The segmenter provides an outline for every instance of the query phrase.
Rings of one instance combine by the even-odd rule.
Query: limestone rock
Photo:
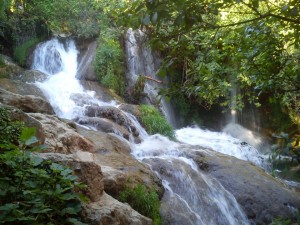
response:
[[[95,98],[99,99],[105,102],[109,102],[113,101],[120,102],[124,102],[124,100],[119,96],[112,91],[106,88],[100,84],[99,83],[98,81],[94,81],[80,80],[81,85],[83,86],[85,90],[91,91],[95,93]]]
[[[110,196],[104,193],[100,201],[87,204],[83,213],[83,217],[85,218],[85,221],[92,225],[153,225],[152,220],[140,214],[131,208],[129,205],[121,203]]]
[[[135,137],[139,136],[137,129],[133,123],[128,119],[127,115],[119,109],[111,106],[87,106],[85,112],[86,116],[91,117],[97,117],[106,118],[120,125],[125,127],[128,131],[132,132]]]
[[[25,83],[29,83],[42,82],[48,79],[48,75],[45,74],[39,71],[35,70],[27,70],[13,77],[14,80],[19,80]]]
[[[228,156],[208,150],[205,150],[201,152],[207,165],[205,169],[208,173],[217,179],[225,188],[227,190],[232,193],[246,214],[251,223],[259,225],[268,224],[275,218],[280,217],[286,217],[293,218],[293,213],[296,209],[300,209],[300,197],[299,193],[291,190],[282,182],[276,179],[259,168],[249,162],[237,159],[237,158]]]
[[[31,120],[34,120],[36,124],[40,124],[38,126],[39,132],[43,134],[45,138],[44,144],[48,145],[48,151],[52,152],[63,153],[73,153],[77,151],[85,151],[92,152],[94,151],[94,147],[93,143],[86,139],[75,131],[74,129],[59,119],[55,116],[42,114],[38,113],[28,113],[29,117],[31,117]]]
[[[0,101],[4,104],[13,106],[20,109],[25,112],[35,112],[49,114],[54,114],[54,111],[52,107],[49,102],[40,97],[38,97],[31,95],[26,95],[24,96],[10,92],[0,88]]]
[[[100,166],[93,162],[93,157],[91,153],[86,152],[82,153],[77,152],[76,154],[71,154],[69,155],[57,153],[42,153],[36,154],[42,158],[50,160],[69,167],[73,170],[75,175],[79,178],[79,181],[87,185],[86,189],[82,191],[93,203],[100,200],[103,194],[104,186],[103,179],[103,175]]]
[[[134,186],[139,183],[143,183],[147,187],[152,190],[156,190],[161,197],[164,191],[161,181],[151,169],[146,165],[140,162],[133,157],[130,153],[131,151],[129,143],[119,137],[115,135],[103,133],[85,129],[81,127],[77,127],[77,131],[86,138],[94,143],[95,147],[95,151],[94,153],[96,160],[103,168],[105,191],[111,195],[115,197],[120,191],[125,189],[128,186]]]
[[[17,75],[23,72],[25,70],[22,68],[14,62],[13,61],[10,57],[3,55],[0,54],[0,56],[4,63],[5,64],[0,67],[0,78],[12,78]]]
[[[117,124],[109,120],[104,118],[92,117],[82,117],[77,120],[76,120],[79,124],[91,126],[95,128],[96,130],[101,131],[107,133],[113,133],[118,134],[125,138],[125,139],[129,140],[130,134],[128,130],[124,127]]]
[[[126,104],[122,104],[119,106],[119,110],[120,109],[127,112],[133,114],[139,121],[140,119],[141,114],[140,110],[140,106],[138,105]]]
[[[13,93],[21,95],[34,95],[42,98],[46,100],[46,99],[43,93],[38,87],[33,84],[28,84],[18,80],[2,79],[0,79],[0,88],[4,89]]]

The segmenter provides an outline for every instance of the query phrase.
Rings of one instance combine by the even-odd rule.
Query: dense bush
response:
[[[10,111],[7,109],[3,107],[0,107],[0,143],[3,144],[7,144],[12,143],[17,144],[18,142],[19,137],[24,127],[24,125],[20,122],[16,121],[12,121],[12,120],[10,117]]]
[[[168,137],[172,139],[175,139],[175,134],[173,128],[154,106],[148,105],[141,105],[140,109],[141,111],[141,121],[148,133],[153,134],[159,133],[160,134]]]
[[[97,50],[95,64],[94,64],[97,75],[100,82],[105,86],[116,91],[116,93],[122,96],[124,92],[124,87],[125,83],[124,78],[125,71],[124,66],[124,59],[123,50],[120,43],[119,38],[119,34],[116,29],[103,26],[103,30],[102,28],[99,39],[99,46]]]
[[[28,52],[28,50],[36,45],[40,40],[37,38],[33,38],[25,42],[19,46],[16,47],[14,51],[14,57],[15,59],[20,65],[25,66],[27,56]]]
[[[157,193],[154,191],[147,191],[144,185],[139,184],[134,188],[127,188],[123,191],[120,193],[119,198],[120,201],[129,203],[133,209],[134,209],[143,215],[153,220],[154,225],[160,225],[162,224],[162,220],[159,211],[160,206],[160,202]]]
[[[24,128],[20,134],[22,127],[20,123],[11,121],[7,110],[0,108],[0,118],[1,124],[0,135],[1,139],[0,146],[0,224],[47,224],[51,225],[62,224],[69,224],[82,225],[79,216],[81,209],[81,195],[73,191],[74,188],[80,189],[84,186],[76,181],[77,177],[72,175],[72,170],[53,162],[35,156],[32,152],[41,149],[43,146],[33,147],[38,141],[34,135],[36,130],[33,128]],[[15,140],[18,136],[18,141]]]

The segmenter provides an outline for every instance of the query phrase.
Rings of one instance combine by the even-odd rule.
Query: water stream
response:
[[[186,146],[202,145],[201,146],[246,160],[250,161],[264,168],[264,163],[257,150],[246,143],[234,138],[228,134],[203,130],[197,127],[191,128],[184,128],[176,131],[177,138],[182,143],[170,141],[165,137],[158,135],[149,136],[141,126],[133,115],[123,112],[124,114],[139,131],[139,138],[143,141],[139,144],[135,144],[132,140],[132,153],[136,158],[149,165],[158,175],[163,181],[166,192],[163,198],[163,207],[162,212],[165,221],[172,225],[195,224],[211,225],[218,224],[231,225],[240,224],[244,225],[249,224],[243,212],[234,197],[216,180],[199,170],[192,158],[188,156],[187,151],[196,151]],[[100,99],[96,99],[93,92],[84,90],[76,78],[77,68],[77,57],[78,53],[74,41],[68,40],[63,43],[56,39],[39,44],[35,52],[34,62],[32,68],[39,70],[47,74],[49,78],[45,81],[36,84],[45,94],[54,108],[57,115],[62,118],[73,119],[84,117],[87,107],[102,106],[117,107],[116,103],[112,102],[104,102]]]

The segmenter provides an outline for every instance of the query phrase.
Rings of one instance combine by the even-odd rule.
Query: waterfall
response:
[[[156,80],[161,80],[156,75],[160,62],[161,61],[158,56],[153,53],[149,46],[147,46],[147,37],[145,33],[140,30],[135,31],[131,28],[127,30],[125,46],[126,47],[127,63],[128,70],[127,74],[127,78],[129,86],[133,87],[137,80],[140,75],[143,75],[152,78]],[[146,81],[144,91],[148,95],[143,101],[148,104],[157,105],[159,101],[158,96],[159,89],[163,87],[162,85],[153,81]],[[162,112],[170,124],[176,127],[176,122],[174,114],[170,103],[163,97],[160,101],[159,105]],[[165,84],[168,81],[164,80]]]
[[[60,42],[57,38],[51,40],[38,45],[34,53],[34,58],[32,68],[40,71],[48,75],[47,81],[43,82],[37,82],[36,84],[44,93],[53,107],[57,115],[60,117],[68,119],[73,119],[84,115],[85,108],[83,107],[88,103],[94,105],[116,105],[112,102],[108,103],[101,102],[94,98],[94,92],[84,90],[76,76],[78,68],[77,58],[78,54],[75,44],[73,40],[68,40],[64,43]]]
[[[173,142],[163,136],[155,135],[148,138],[143,142],[135,146],[133,154],[139,159],[149,164],[152,169],[157,172],[163,181],[166,192],[163,199],[163,203],[162,213],[168,215],[168,219],[167,224],[178,224],[205,225],[210,224],[229,225],[245,225],[249,223],[232,194],[225,190],[223,186],[216,180],[212,178],[200,171],[194,161],[185,155],[184,146],[178,143]],[[189,153],[194,150],[189,148]]]
[[[130,130],[133,125],[138,130],[140,137],[143,141],[139,144],[134,144],[131,136],[132,153],[136,158],[149,165],[158,175],[163,181],[166,192],[163,198],[163,206],[162,213],[170,219],[169,224],[174,225],[189,224],[193,225],[197,224],[201,225],[228,224],[234,225],[239,224],[245,225],[249,224],[244,214],[233,195],[227,191],[218,181],[199,170],[195,162],[186,154],[185,145],[171,141],[165,137],[158,135],[149,136],[143,129],[134,116],[121,111],[123,121],[130,124]],[[97,114],[97,109],[101,106],[106,106],[105,110],[115,110],[117,106],[115,102],[104,102],[94,97],[94,93],[86,91],[75,77],[78,69],[77,60],[78,51],[73,40],[67,40],[64,44],[56,39],[52,40],[39,44],[36,49],[32,68],[42,71],[48,75],[47,81],[36,83],[46,95],[59,117],[70,119],[77,121],[87,121],[87,114]],[[193,146],[192,140],[199,138],[188,134],[194,134],[194,131],[182,130],[178,130],[177,135],[178,139],[182,141],[191,142],[189,146]],[[233,143],[227,140],[229,150]],[[206,142],[212,142],[217,141],[209,138]],[[93,117],[93,122],[98,118]],[[220,141],[226,142],[225,138]],[[189,151],[196,151],[191,148]]]

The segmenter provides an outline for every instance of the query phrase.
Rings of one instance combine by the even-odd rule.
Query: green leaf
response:
[[[30,145],[37,142],[38,141],[36,137],[34,136],[36,132],[36,129],[34,128],[25,127],[22,132],[20,136],[20,139],[21,143],[25,144],[26,145]]]
[[[39,165],[44,161],[41,157],[33,156],[32,158],[33,166],[38,166]]]

